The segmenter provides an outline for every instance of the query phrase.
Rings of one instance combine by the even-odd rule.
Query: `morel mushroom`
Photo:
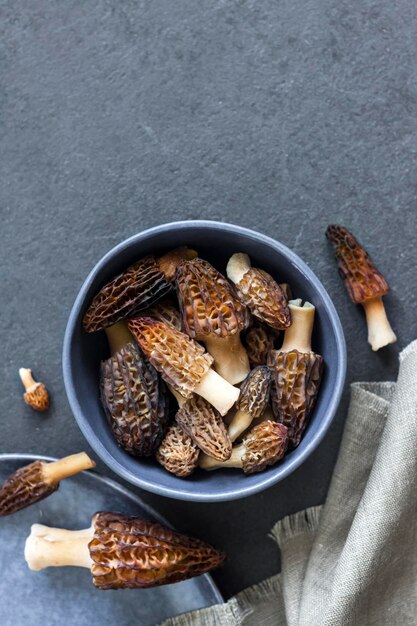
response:
[[[156,453],[156,460],[168,471],[181,478],[189,476],[198,466],[200,450],[196,443],[186,434],[178,424],[174,423],[168,429],[166,435]]]
[[[94,332],[114,324],[120,320],[135,316],[140,311],[151,306],[172,290],[172,283],[178,263],[185,258],[192,258],[196,257],[196,252],[184,247],[174,250],[157,259],[152,255],[147,256],[134,264],[106,284],[94,298],[84,317],[83,323],[86,331]]]
[[[241,253],[236,253],[230,259],[227,265],[227,276],[236,286],[240,298],[248,307],[253,315],[276,330],[287,329],[291,323],[291,318],[287,299],[283,290],[277,282],[265,271],[251,266],[250,258],[247,254]]]
[[[221,461],[227,460],[230,456],[232,452],[232,445],[222,418],[218,412],[205,400],[201,396],[194,395],[181,406],[176,414],[175,421],[186,434],[189,435],[202,451],[212,457]]]
[[[74,531],[34,524],[25,546],[25,558],[30,569],[36,571],[49,567],[64,566],[84,567],[90,570],[94,586],[101,590],[153,587],[185,580],[207,572],[221,564],[225,558],[223,554],[204,542],[197,539],[193,539],[163,527],[157,523],[116,513],[100,512],[93,516],[90,528]]]
[[[129,321],[128,326],[142,350],[152,364],[165,380],[169,384],[185,398],[190,398],[194,392],[202,396],[219,411],[221,415],[225,415],[237,399],[239,395],[239,390],[226,381],[210,367],[213,359],[209,354],[204,352],[204,348],[185,334],[162,322],[152,318],[140,317]]]
[[[270,352],[267,364],[271,367],[273,380],[271,390],[272,409],[276,419],[288,428],[289,443],[294,447],[298,446],[317,397],[322,376],[323,364],[323,358],[311,350],[311,337],[314,321],[315,307],[306,301],[301,307],[301,300],[290,301],[290,306],[293,323],[291,327],[285,331],[284,340],[281,350],[274,350]]]
[[[155,304],[154,306],[147,309],[140,313],[140,316],[149,317],[159,320],[174,327],[176,329],[181,331],[182,326],[181,319],[181,315],[177,308],[169,301],[164,300]]]
[[[243,440],[241,444],[233,448],[231,457],[226,461],[220,462],[206,455],[201,455],[200,460],[200,467],[206,470],[211,470],[225,468],[242,468],[245,474],[249,474],[263,471],[266,467],[274,464],[283,458],[287,448],[288,442],[288,437],[287,428],[282,424],[271,421],[265,421],[253,428]]]
[[[249,360],[250,365],[252,368],[266,364],[269,351],[273,349],[276,340],[278,336],[278,332],[265,324],[255,319],[254,322],[247,332],[244,340]]]
[[[56,461],[48,462],[38,460],[19,469],[7,478],[0,488],[0,516],[5,516],[16,512],[49,496],[58,489],[60,481],[81,471],[92,468],[96,464],[84,452],[72,455]]]
[[[248,312],[246,308],[238,298],[234,289],[223,275],[214,268],[211,264],[204,260],[197,258],[190,261],[183,262],[177,267],[176,278],[177,293],[181,311],[184,331],[192,338],[205,343],[208,351],[214,358],[214,366],[217,372],[226,380],[232,384],[236,384],[245,379],[250,369],[247,355],[240,339],[240,333],[248,324]]]
[[[168,399],[166,387],[153,366],[143,358],[132,336],[125,326],[125,322],[120,322],[106,330],[112,350],[112,356],[101,364],[101,399],[113,433],[119,445],[129,453],[135,456],[150,456],[156,451],[164,436],[168,423]]]
[[[44,384],[34,380],[31,370],[26,368],[19,368],[19,374],[26,391],[23,396],[25,402],[35,410],[40,411],[46,411],[49,407],[49,394]]]
[[[346,228],[335,225],[329,225],[326,231],[326,235],[335,248],[339,271],[349,295],[354,304],[362,304],[365,311],[368,329],[368,342],[374,352],[385,346],[395,342],[397,338],[388,320],[382,299],[389,291],[389,286],[386,280],[377,269],[366,251]]]
[[[228,429],[228,433],[232,443],[247,429],[254,419],[260,418],[266,407],[269,400],[271,381],[271,373],[269,367],[265,366],[260,366],[252,370],[242,385],[240,391],[240,395],[236,404],[237,411],[230,424]]]

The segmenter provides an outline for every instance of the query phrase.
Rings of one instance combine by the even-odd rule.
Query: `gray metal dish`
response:
[[[38,572],[31,572],[24,561],[24,545],[32,523],[40,523],[52,526],[80,529],[88,526],[93,513],[100,510],[106,510],[143,516],[169,526],[168,522],[144,503],[140,498],[113,481],[93,472],[84,472],[62,482],[58,491],[46,499],[13,515],[0,519],[0,625],[5,626],[33,626],[37,625],[60,626],[154,626],[169,617],[191,610],[223,602],[223,598],[210,576],[205,575],[180,583],[144,590],[101,591],[94,588],[89,571],[79,568],[51,568]],[[55,459],[25,454],[2,454],[0,458],[0,483],[18,468],[38,458],[50,461]]]
[[[84,282],[70,314],[65,335],[63,353],[63,374],[68,398],[75,417],[84,435],[94,450],[111,469],[130,482],[147,490],[173,498],[200,501],[221,501],[245,497],[260,491],[283,479],[295,470],[319,444],[334,418],[344,384],[346,367],[346,348],[340,321],[332,302],[324,287],[312,271],[296,254],[280,243],[262,234],[230,224],[207,221],[186,221],[162,225],[135,235],[115,247],[102,258]],[[135,459],[119,448],[109,428],[99,398],[99,361],[108,356],[107,342],[103,332],[88,334],[82,328],[83,316],[93,297],[106,282],[135,261],[149,253],[161,253],[181,245],[188,245],[198,250],[199,254],[224,272],[227,261],[233,252],[242,251],[249,254],[255,265],[268,271],[281,282],[289,282],[295,296],[311,301],[316,306],[317,314],[312,347],[325,358],[325,371],[318,399],[302,442],[278,464],[261,473],[246,476],[241,472],[230,469],[207,473],[200,469],[187,479],[180,479],[168,473],[153,460]]]

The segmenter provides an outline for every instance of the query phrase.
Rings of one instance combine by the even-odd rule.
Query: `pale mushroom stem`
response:
[[[240,393],[238,388],[234,387],[212,369],[209,369],[207,373],[195,388],[194,391],[204,398],[217,409],[222,416],[224,416],[238,399]]]
[[[172,385],[168,384],[167,385],[167,386],[169,390],[175,398],[177,401],[179,407],[181,408],[187,401],[187,399],[183,397],[180,393],[175,390]]]
[[[280,352],[288,352],[292,350],[296,350],[302,353],[306,353],[311,352],[311,339],[314,322],[315,312],[315,307],[310,303],[306,301],[302,307],[300,299],[289,301],[289,306],[291,314],[292,323],[290,327],[285,330],[283,343]]]
[[[83,452],[65,457],[59,460],[48,463],[44,463],[42,467],[42,473],[46,482],[54,484],[59,482],[63,479],[76,474],[81,471],[90,469],[95,467],[95,462],[84,452]]]
[[[158,259],[157,262],[160,269],[168,281],[174,278],[176,269],[180,262],[184,260],[191,260],[197,257],[198,253],[194,250],[184,246],[185,247],[180,247],[167,253]]]
[[[20,368],[19,371],[19,375],[24,386],[26,390],[26,391],[30,391],[39,384],[39,383],[34,380],[31,369],[24,368]]]
[[[111,326],[104,329],[106,333],[110,348],[111,355],[113,356],[124,347],[127,343],[132,342],[134,343],[134,339],[128,328],[126,321],[121,321]]]
[[[31,528],[31,533],[26,541],[24,555],[29,568],[34,571],[38,571],[48,567],[71,566],[83,567],[90,569],[92,564],[92,560],[90,556],[89,545],[94,536],[94,529],[93,524],[90,528],[77,531],[71,531],[63,529],[49,527],[38,524],[34,524]]]
[[[217,469],[226,468],[242,468],[242,458],[245,452],[245,448],[244,444],[240,444],[232,449],[232,453],[229,459],[225,461],[219,461],[205,454],[201,454],[199,464],[200,468],[209,471]]]
[[[371,346],[372,350],[376,351],[385,346],[396,342],[397,338],[392,329],[386,314],[385,308],[381,297],[376,297],[363,302],[362,304],[365,310],[368,329],[368,342]]]
[[[215,335],[211,335],[204,338],[205,343],[208,351],[214,359],[214,367],[221,377],[233,385],[240,383],[246,378],[250,371],[249,359],[245,349],[241,342],[239,333],[222,338]]]
[[[231,256],[228,262],[226,270],[227,275],[230,280],[235,284],[239,283],[251,267],[250,259],[248,255],[244,253],[236,253]]]
[[[229,426],[228,431],[229,436],[231,441],[233,442],[249,427],[253,420],[252,416],[247,412],[240,410],[238,410],[234,416]]]

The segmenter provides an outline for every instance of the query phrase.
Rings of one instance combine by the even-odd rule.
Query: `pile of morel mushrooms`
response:
[[[230,258],[226,268],[227,278],[190,248],[179,248],[158,258],[150,255],[139,261],[105,285],[93,300],[84,317],[84,327],[87,332],[106,330],[111,356],[101,364],[101,399],[117,443],[132,456],[143,457],[154,456],[165,469],[179,477],[187,477],[198,467],[208,470],[233,467],[240,468],[247,474],[261,471],[281,460],[286,452],[300,443],[319,390],[324,361],[310,346],[316,308],[311,303],[291,298],[289,285],[277,283],[265,270],[253,267],[247,254],[237,253]],[[176,409],[174,420],[170,419],[174,397]]]

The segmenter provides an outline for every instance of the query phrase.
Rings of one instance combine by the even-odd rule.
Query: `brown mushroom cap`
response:
[[[351,233],[346,228],[336,225],[329,225],[326,231],[326,235],[334,247],[338,263],[339,271],[351,299],[355,303],[362,303],[368,300],[376,297],[385,295],[389,290],[389,286],[385,278],[381,275],[365,250]]]
[[[195,470],[198,465],[200,451],[197,444],[175,423],[168,428],[166,435],[156,453],[156,460],[169,472],[183,478],[188,476]]]
[[[266,366],[258,366],[252,370],[241,386],[239,399],[236,404],[236,408],[240,411],[250,414],[253,419],[260,417],[265,409],[269,399],[271,383],[271,375],[270,368]]]
[[[150,318],[144,317],[128,321],[128,326],[142,350],[151,363],[164,379],[169,384],[182,395],[188,398],[209,370],[213,360],[209,354],[205,353],[204,348],[191,339],[187,335],[160,321]]]
[[[4,481],[0,488],[0,516],[5,516],[13,513],[39,501],[49,496],[58,489],[60,483],[47,483],[44,478],[43,471],[44,462],[38,460],[30,464],[19,469]]]
[[[139,317],[151,317],[169,325],[180,331],[181,331],[181,315],[179,311],[170,300],[165,299],[156,303],[156,304],[140,313]]]
[[[232,449],[232,445],[222,418],[218,412],[205,400],[201,396],[193,395],[178,411],[175,418],[177,423],[192,439],[203,452],[216,459],[223,461],[231,457]]]
[[[272,369],[273,382],[271,389],[271,395],[272,407],[275,418],[288,428],[289,443],[294,447],[298,446],[317,397],[322,376],[323,364],[323,358],[314,352],[302,353],[296,350],[285,352],[274,350],[270,352],[268,363]]]
[[[101,396],[103,405],[113,432],[120,446],[128,452],[136,456],[149,456],[156,450],[161,442],[166,430],[168,421],[168,401],[166,388],[152,365],[143,359],[137,346],[132,343],[128,343],[114,355],[101,364]]]
[[[288,443],[288,436],[287,429],[284,425],[268,420],[257,425],[245,438],[243,444],[245,451],[242,457],[242,465],[243,471],[247,474],[263,471],[267,467],[274,464],[282,458],[286,451]]]
[[[25,402],[33,409],[39,411],[46,411],[49,407],[49,395],[46,387],[43,383],[34,381],[31,369],[25,368],[19,368],[19,375],[26,391],[23,396]]]
[[[223,554],[204,542],[175,532],[156,523],[129,516],[105,512],[100,512],[93,518],[94,537],[88,546],[93,563],[91,570],[95,587],[104,589],[148,588],[181,581],[203,574],[220,565],[224,559]]]
[[[253,324],[246,333],[244,340],[251,368],[266,364],[269,351],[273,349],[275,341],[278,336],[278,332],[254,318]]]
[[[226,337],[240,332],[248,324],[248,317],[246,308],[238,298],[234,289],[227,279],[208,262],[199,258],[183,262],[178,266],[176,274],[176,284],[178,297],[183,318],[183,326],[185,330],[191,337],[203,340],[206,335],[215,335],[219,337]]]

